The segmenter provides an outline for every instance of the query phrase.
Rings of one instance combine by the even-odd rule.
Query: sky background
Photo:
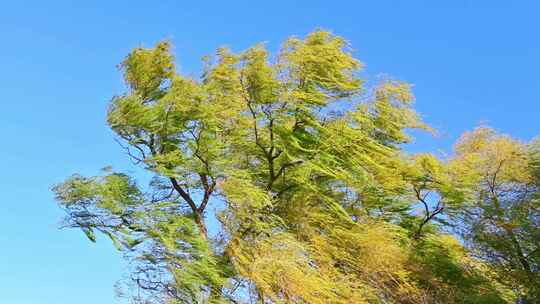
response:
[[[413,83],[417,109],[427,122],[439,130],[439,137],[419,136],[416,143],[408,147],[412,151],[448,151],[461,133],[485,122],[501,131],[527,141],[539,133],[540,95],[540,42],[538,38],[540,1],[480,1],[476,0],[420,1],[275,1],[190,1],[2,1],[0,12],[0,177],[0,302],[12,304],[80,304],[115,303],[113,285],[125,273],[121,257],[103,237],[94,245],[79,231],[57,230],[62,213],[55,203],[49,187],[76,172],[92,176],[108,164],[122,171],[134,170],[106,126],[105,119],[108,102],[112,96],[124,92],[123,80],[116,66],[131,49],[138,46],[151,46],[163,39],[170,39],[174,44],[181,72],[195,76],[201,71],[200,58],[225,44],[239,51],[264,40],[273,51],[289,35],[302,36],[319,27],[331,30],[349,40],[356,51],[356,56],[366,64],[366,76],[384,74]]]

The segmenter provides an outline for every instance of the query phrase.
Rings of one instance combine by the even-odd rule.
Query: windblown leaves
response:
[[[481,127],[471,132],[464,134],[456,146],[456,161],[462,164],[476,179],[472,187],[475,195],[472,205],[463,215],[464,223],[467,225],[464,234],[474,248],[480,252],[480,256],[496,267],[503,283],[521,292],[524,299],[538,299],[540,295],[540,277],[538,270],[540,263],[539,247],[540,241],[540,205],[538,200],[539,186],[535,177],[538,161],[535,141],[528,145],[506,135],[502,135],[489,128]],[[511,276],[511,280],[505,279]]]
[[[144,191],[127,175],[108,171],[100,177],[73,176],[53,189],[60,204],[67,211],[66,226],[80,229],[94,242],[98,231],[110,238],[132,263],[132,282],[143,295],[134,297],[140,303],[299,303],[511,303],[508,286],[497,284],[486,260],[476,259],[453,238],[442,233],[463,221],[468,212],[485,207],[474,200],[485,197],[486,177],[502,182],[497,189],[510,190],[515,184],[539,185],[538,150],[483,128],[463,137],[454,156],[443,160],[430,153],[407,155],[401,145],[410,142],[409,129],[430,130],[413,108],[414,98],[409,84],[388,79],[369,89],[358,75],[364,65],[354,57],[349,44],[341,37],[320,29],[303,38],[289,38],[274,57],[262,43],[237,54],[224,47],[204,59],[204,71],[198,79],[179,75],[169,42],[133,50],[120,65],[128,90],[112,99],[106,120],[131,160],[155,177]],[[532,232],[536,227],[528,208],[518,207],[505,216]],[[535,257],[532,242],[537,239],[526,233],[528,254]],[[209,219],[216,215],[220,224]]]

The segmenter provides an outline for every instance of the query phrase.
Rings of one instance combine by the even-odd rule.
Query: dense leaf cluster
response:
[[[354,58],[347,41],[326,31],[315,31],[303,39],[289,38],[274,57],[262,44],[237,54],[223,48],[207,58],[201,78],[194,79],[178,74],[169,42],[163,42],[152,48],[135,48],[120,65],[128,87],[126,94],[112,98],[107,121],[131,159],[155,176],[149,186],[142,189],[132,177],[106,169],[100,177],[73,176],[54,188],[58,202],[67,211],[65,226],[79,228],[94,242],[96,231],[108,236],[133,266],[128,284],[139,292],[133,294],[133,303],[514,303],[518,298],[534,303],[540,297],[539,252],[540,143],[525,144],[484,127],[465,134],[447,159],[428,153],[410,155],[402,149],[410,139],[407,129],[429,130],[412,107],[413,101],[410,85],[386,78],[374,87],[366,87],[359,75],[363,64]]]

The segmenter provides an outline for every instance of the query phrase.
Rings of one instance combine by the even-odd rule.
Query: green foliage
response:
[[[401,147],[412,140],[407,129],[431,130],[414,110],[410,84],[388,79],[369,89],[358,75],[364,65],[354,57],[346,40],[321,29],[303,38],[289,38],[275,57],[261,43],[238,54],[224,48],[205,58],[205,68],[199,80],[178,75],[169,42],[159,43],[155,48],[136,48],[120,64],[129,90],[111,101],[107,121],[130,158],[155,177],[143,191],[129,175],[107,171],[100,177],[84,177],[75,175],[53,188],[59,203],[67,211],[66,226],[80,229],[94,242],[97,231],[109,237],[131,262],[133,283],[143,293],[133,299],[141,303],[334,303],[513,303],[514,290],[531,295],[538,290],[524,278],[536,278],[537,210],[540,154],[538,144],[525,145],[483,128],[463,137],[451,158],[443,159],[427,153],[408,155]],[[510,195],[503,211],[485,203],[486,176],[495,175],[509,192],[517,184],[531,190],[531,197],[512,204]],[[510,230],[525,253],[531,270],[523,278],[516,262],[504,263],[492,257],[506,254],[515,258]],[[467,228],[467,248],[445,232],[450,228]],[[499,266],[515,269],[516,284],[505,284]],[[505,153],[504,170],[494,173],[498,159]],[[477,248],[488,249],[489,256],[478,254]],[[220,225],[210,225],[212,216],[217,216]],[[504,231],[498,240],[490,231]],[[480,228],[495,215],[501,218]],[[209,213],[210,204],[220,209]]]
[[[515,298],[510,289],[504,287],[497,283],[490,269],[485,265],[468,255],[466,250],[454,237],[447,235],[439,235],[426,238],[417,243],[412,255],[413,267],[417,267],[413,273],[421,288],[427,292],[440,303],[513,303]]]
[[[527,145],[504,135],[499,134],[490,128],[482,127],[464,135],[456,147],[456,161],[462,163],[476,178],[476,182],[471,187],[475,194],[471,207],[462,215],[466,228],[464,235],[478,252],[481,257],[496,267],[503,282],[512,288],[519,290],[523,297],[531,299],[532,303],[540,298],[540,275],[538,271],[540,264],[539,246],[540,242],[540,213],[538,196],[540,192],[537,176],[538,153],[536,141]]]

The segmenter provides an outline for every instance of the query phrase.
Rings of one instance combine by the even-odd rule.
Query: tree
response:
[[[402,144],[410,141],[406,129],[429,129],[412,108],[413,97],[408,84],[386,78],[373,88],[366,87],[358,74],[362,67],[344,39],[326,31],[315,31],[304,39],[289,38],[274,58],[261,43],[237,55],[224,47],[205,60],[205,68],[200,79],[191,79],[178,74],[168,41],[149,49],[139,48],[132,51],[120,65],[129,91],[112,99],[107,122],[118,137],[130,158],[155,177],[145,191],[137,185],[133,177],[108,170],[98,177],[73,176],[54,188],[58,202],[67,211],[66,226],[82,229],[93,242],[97,231],[107,235],[133,264],[132,280],[146,295],[135,300],[158,303],[243,303],[248,299],[268,303],[442,303],[432,288],[446,288],[445,303],[501,303],[510,303],[512,297],[483,270],[484,264],[470,256],[455,239],[442,232],[444,221],[438,215],[452,216],[465,201],[465,191],[452,170],[453,164],[440,161],[430,154],[411,156],[402,151]],[[425,198],[430,191],[441,198],[433,211]],[[209,227],[209,216],[217,216],[221,225]],[[414,212],[419,203],[426,208],[420,217]],[[220,212],[207,211],[210,204],[220,205]],[[451,274],[442,271],[450,265],[456,270]],[[434,263],[443,258],[446,263]]]
[[[462,164],[470,175],[474,175],[476,181],[473,186],[474,198],[470,207],[464,210],[463,217],[465,225],[464,234],[477,254],[497,267],[501,277],[511,287],[518,290],[532,303],[537,303],[540,298],[540,212],[538,168],[540,157],[537,141],[526,144],[505,135],[498,134],[492,128],[480,127],[471,132],[464,134],[456,146],[456,160]]]

